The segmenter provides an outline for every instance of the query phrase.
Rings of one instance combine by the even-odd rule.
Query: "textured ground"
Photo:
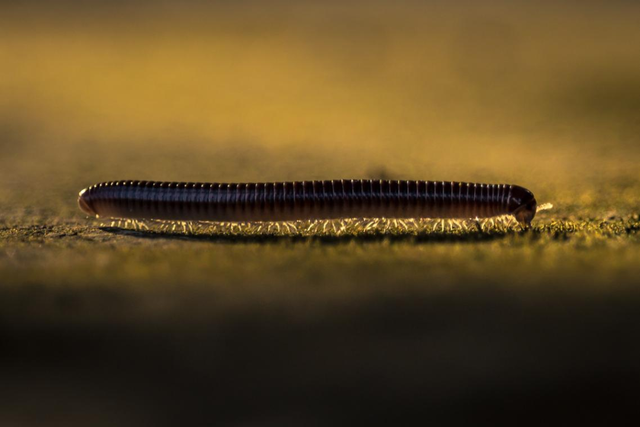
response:
[[[0,5],[0,373],[0,425],[140,425],[144,424],[333,425],[397,421],[416,415],[440,425],[505,421],[527,424],[574,421],[586,424],[628,415],[640,396],[640,216],[640,29],[634,2],[448,4],[443,2],[364,3],[279,3],[267,9],[252,1],[229,5],[131,3],[82,8],[72,1],[51,6],[35,1],[19,6]],[[555,208],[540,213],[530,231],[487,227],[484,231],[445,230],[426,234],[391,228],[387,234],[296,237],[147,233],[102,226],[77,210],[77,191],[96,182],[119,179],[222,181],[261,181],[363,177],[500,182],[524,185]]]

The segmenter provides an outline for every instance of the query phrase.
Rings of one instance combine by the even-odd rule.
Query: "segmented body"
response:
[[[519,186],[436,181],[372,180],[339,180],[260,183],[192,183],[125,180],[101,183],[81,191],[78,202],[82,210],[88,214],[104,217],[142,219],[229,221],[280,221],[349,218],[484,218],[512,214],[524,225],[528,225],[535,214],[536,201],[531,192]]]

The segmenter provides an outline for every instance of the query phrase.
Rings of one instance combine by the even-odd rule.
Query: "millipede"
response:
[[[460,220],[489,218],[510,215],[524,228],[529,228],[537,210],[537,202],[531,191],[518,185],[438,181],[345,179],[339,180],[248,183],[222,183],[176,182],[125,180],[98,183],[79,192],[78,203],[81,210],[90,216],[131,220],[204,221],[221,222],[255,222],[270,221],[327,220],[357,218],[381,218],[398,219],[427,218]]]

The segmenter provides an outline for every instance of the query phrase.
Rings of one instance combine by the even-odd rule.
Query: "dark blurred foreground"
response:
[[[640,379],[640,345],[636,337],[640,326],[640,294],[636,288],[607,295],[590,292],[567,294],[568,283],[549,283],[545,290],[507,291],[489,283],[477,283],[470,290],[444,290],[431,295],[396,295],[303,308],[270,303],[219,308],[213,291],[201,290],[193,300],[156,298],[171,310],[159,316],[135,316],[141,302],[132,293],[90,287],[72,292],[52,292],[38,285],[2,295],[3,312],[13,314],[2,319],[0,362],[0,417],[6,426],[135,425],[325,425],[404,424],[410,421],[441,425],[486,425],[498,423],[525,425],[599,425],[631,419],[637,409]],[[41,319],[32,312],[35,300],[40,313],[59,314],[57,320]]]

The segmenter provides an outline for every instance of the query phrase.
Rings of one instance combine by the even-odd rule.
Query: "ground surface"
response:
[[[640,397],[640,236],[640,46],[639,7],[633,2],[534,4],[511,2],[484,7],[463,3],[343,4],[280,3],[266,10],[251,2],[229,5],[150,6],[151,1],[83,9],[70,0],[53,7],[34,2],[18,7],[0,5],[0,277],[0,415],[1,425],[140,425],[144,424],[329,425],[394,420],[415,415],[443,424],[491,422],[498,418],[533,424],[543,420],[592,422],[624,415]],[[532,230],[448,231],[416,235],[396,229],[385,235],[295,238],[143,233],[106,227],[82,214],[75,205],[78,191],[96,182],[119,179],[206,181],[263,181],[364,177],[520,183],[555,208],[539,214]]]

